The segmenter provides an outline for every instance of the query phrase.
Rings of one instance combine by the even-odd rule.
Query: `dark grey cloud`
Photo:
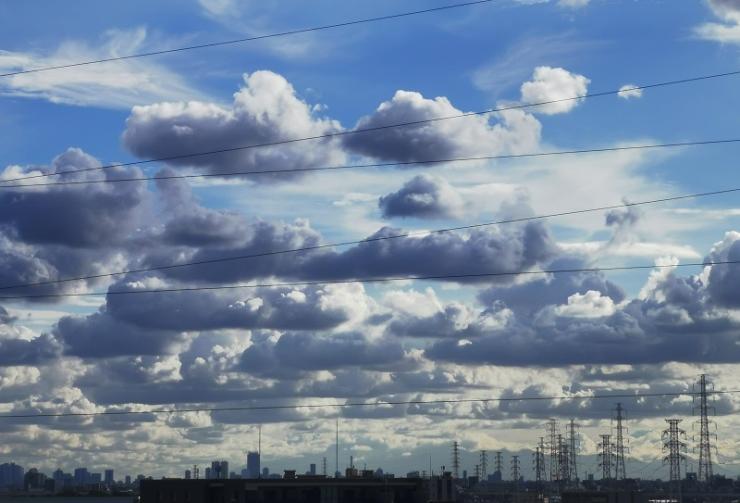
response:
[[[736,264],[710,266],[707,288],[713,302],[723,307],[736,308],[740,307],[740,265]],[[732,232],[726,234],[725,239],[713,248],[706,260],[714,262],[721,261],[740,261],[740,233]]]
[[[83,186],[67,185],[14,190],[5,188],[0,192],[0,205],[4,209],[0,214],[0,225],[11,238],[26,244],[43,245],[58,245],[76,248],[100,248],[117,244],[130,237],[140,224],[148,197],[145,182],[132,183],[105,183]],[[79,149],[71,148],[54,159],[50,166],[35,170],[42,173],[65,172],[99,167],[101,162]],[[66,174],[63,179],[67,181],[98,180],[111,180],[116,178],[141,176],[139,169],[121,168],[113,168],[100,171]]]
[[[97,274],[110,267],[110,261],[125,262],[129,252],[127,247],[131,240],[136,240],[148,221],[145,217],[150,214],[150,195],[144,182],[108,183],[84,185],[44,186],[14,190],[5,188],[0,193],[0,205],[4,209],[0,214],[0,286],[57,280],[62,277]],[[101,171],[72,172],[100,167],[100,162],[79,149],[71,148],[54,159],[49,166],[25,168],[19,176],[64,172],[64,181],[98,181],[140,176],[141,172],[137,169],[115,167]],[[28,290],[3,290],[4,295],[23,293],[43,294],[63,292],[81,284],[61,283]],[[9,170],[11,179],[19,175],[13,170]]]
[[[737,335],[740,325],[728,318],[714,318],[702,315],[686,320],[687,313],[677,314],[674,306],[652,301],[635,300],[610,316],[583,318],[560,316],[547,309],[531,322],[519,322],[481,337],[463,342],[455,341],[439,341],[425,352],[429,358],[466,364],[491,364],[509,366],[538,366],[549,367],[582,364],[644,364],[670,362],[736,363],[740,357],[740,348]]]
[[[418,175],[405,183],[399,190],[380,197],[379,206],[384,217],[448,218],[460,216],[464,203],[462,198],[455,188],[441,178],[427,175]]]
[[[429,122],[412,126],[392,128],[345,136],[344,147],[355,153],[384,160],[405,162],[444,159],[462,156],[495,155],[536,149],[539,142],[541,125],[534,117],[520,110],[511,110],[497,115],[501,122],[495,123],[487,116],[473,115],[450,120]],[[374,113],[359,120],[355,129],[369,129],[394,124],[421,121],[442,117],[459,116],[462,112],[453,106],[447,98],[441,97],[430,99],[424,98],[420,93],[398,90],[391,100],[381,103]]]
[[[256,342],[243,353],[240,364],[242,370],[251,374],[263,377],[278,377],[282,378],[299,377],[306,372],[354,367],[381,370],[391,370],[408,366],[407,354],[399,342],[391,340],[371,340],[358,333],[342,333],[324,336],[308,333],[285,333],[277,341],[266,339]]]
[[[599,292],[603,296],[611,298],[615,303],[621,303],[625,298],[625,293],[621,287],[608,279],[601,273],[587,272],[583,273],[561,274],[551,275],[523,283],[506,286],[494,286],[481,291],[478,296],[479,301],[484,305],[488,306],[500,302],[514,310],[522,316],[532,315],[547,305],[561,305],[567,303],[568,297],[574,294],[584,294],[589,291]],[[574,269],[588,267],[588,263],[583,258],[562,256],[554,260],[548,265],[548,269]]]
[[[60,353],[60,349],[59,345],[55,339],[48,335],[42,335],[32,339],[8,339],[0,337],[0,366],[35,365],[47,362],[58,357]]]
[[[468,234],[458,233],[431,234],[420,238],[372,241],[373,238],[403,233],[400,229],[385,227],[369,237],[370,240],[343,251],[325,249],[318,252],[276,255],[233,263],[211,264],[192,268],[167,270],[162,273],[179,281],[230,282],[275,276],[288,279],[317,280],[346,279],[412,275],[449,275],[488,272],[508,272],[531,268],[549,261],[557,255],[558,249],[547,229],[541,223],[529,223],[524,225],[472,230]],[[255,237],[246,246],[235,249],[198,249],[188,260],[207,260],[222,257],[279,249],[302,243],[318,243],[315,232],[302,225],[276,227],[271,224],[259,223]],[[510,278],[501,278],[506,283]]]
[[[481,312],[470,308],[463,303],[453,302],[444,306],[442,310],[424,318],[405,313],[396,315],[392,321],[386,326],[387,333],[399,337],[430,338],[450,338],[459,339],[475,338],[487,333],[490,329],[490,323],[499,324],[495,319],[497,314],[494,309]]]
[[[90,358],[103,358],[122,355],[160,355],[172,353],[176,348],[177,344],[183,342],[184,334],[167,330],[143,330],[139,327],[115,319],[108,315],[103,307],[101,311],[86,317],[77,317],[67,316],[60,319],[53,331],[54,337],[64,344],[64,352],[68,355]]]
[[[325,135],[342,130],[336,121],[315,116],[311,106],[297,97],[291,84],[280,75],[267,71],[258,71],[244,77],[244,86],[235,94],[232,106],[227,109],[215,103],[191,102],[164,103],[134,107],[127,121],[123,139],[124,145],[134,154],[143,158],[158,158],[308,137]],[[196,167],[212,173],[294,169],[341,164],[346,158],[336,139],[321,140],[178,159],[168,161],[172,166]],[[296,177],[294,173],[280,176],[259,176],[249,178],[258,183]]]
[[[348,320],[351,314],[345,305],[331,305],[332,295],[319,286],[302,289],[288,288],[245,290],[241,293],[195,292],[182,292],[140,296],[110,296],[107,301],[106,313],[116,320],[146,329],[182,331],[223,329],[230,328],[265,328],[283,330],[322,330],[332,328]]]

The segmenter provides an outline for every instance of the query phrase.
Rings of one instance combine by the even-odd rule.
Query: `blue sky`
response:
[[[219,405],[265,400],[283,403],[448,396],[471,397],[686,390],[698,373],[710,373],[720,388],[737,388],[739,297],[732,266],[627,272],[478,283],[435,281],[282,289],[121,300],[82,297],[60,302],[5,302],[0,309],[0,410],[57,412],[196,403]],[[132,60],[0,78],[0,180],[67,167],[71,169],[345,130],[356,127],[577,95],[737,70],[740,65],[740,5],[732,1],[501,1],[483,5],[280,38]],[[737,145],[728,145],[319,173],[297,178],[252,180],[239,178],[6,191],[0,200],[0,285],[109,272],[133,267],[364,238],[385,228],[421,230],[738,187]],[[61,285],[53,292],[76,293],[126,288],[339,279],[465,271],[666,264],[733,259],[740,254],[739,207],[733,194],[671,204],[393,242],[388,247],[355,246],[279,261]],[[427,159],[431,156],[497,155],[738,137],[738,76],[646,90],[638,97],[606,96],[539,110],[531,109],[440,123],[411,132],[264,149],[265,153],[140,166],[149,175],[164,169],[195,173]],[[244,37],[433,7],[434,2],[268,2],[220,0],[105,3],[81,0],[71,7],[48,0],[0,5],[0,18],[16,20],[0,32],[0,73]],[[226,454],[236,464],[253,435],[256,418],[194,415],[114,425],[92,421],[39,426],[10,424],[4,456],[31,465],[81,464],[178,473],[188,465]],[[552,401],[538,410],[462,407],[420,411],[395,409],[383,420],[347,416],[348,448],[358,460],[404,470],[404,463],[381,461],[444,454],[456,433],[468,452],[481,448],[523,452],[538,439],[544,418],[584,416],[584,435],[593,440],[609,424],[608,405],[589,403],[591,412]],[[262,418],[275,432],[267,442],[278,466],[319,460],[331,435],[331,411],[317,418],[299,415]],[[656,458],[663,413],[689,414],[685,400],[634,404],[634,467]],[[737,430],[737,398],[724,397],[717,420],[724,431]],[[726,459],[737,459],[739,437],[730,435],[720,450]],[[43,460],[27,453],[38,441],[57,445]],[[190,453],[182,466],[162,460],[181,449]],[[290,347],[304,348],[304,360],[292,358]],[[586,440],[583,455],[594,455],[595,441]],[[133,459],[120,455],[122,449],[142,449]],[[426,435],[408,435],[408,423]]]

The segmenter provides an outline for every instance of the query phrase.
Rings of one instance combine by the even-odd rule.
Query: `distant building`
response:
[[[141,483],[141,503],[155,503],[166,501],[197,503],[238,501],[242,502],[265,501],[276,503],[311,503],[321,501],[348,503],[391,501],[395,503],[424,503],[430,500],[431,487],[429,481],[424,479],[356,478],[348,478],[335,479],[322,476],[281,479],[231,480],[220,481],[171,479],[146,480]],[[455,501],[436,498],[432,501]],[[444,494],[445,485],[440,492],[434,494]],[[453,490],[450,477],[449,491]]]
[[[315,463],[312,463],[310,464],[309,475],[316,475],[316,465]]]
[[[126,475],[125,478],[125,484],[126,486],[130,486],[131,484],[131,477],[130,475]]]
[[[74,469],[74,482],[75,486],[80,487],[90,484],[90,475],[86,467],[84,467]]]
[[[187,469],[189,470],[185,470],[184,478],[187,480],[189,480],[193,477],[192,476],[191,470]]]
[[[270,476],[270,472],[268,467],[264,467],[262,470],[262,476],[263,478],[267,478]]]
[[[229,471],[228,462],[224,460],[220,461],[213,461],[211,465],[210,474],[212,479],[228,479]]]
[[[247,453],[247,474],[246,478],[251,479],[256,479],[260,477],[260,453],[251,451]]]
[[[47,476],[39,471],[35,468],[31,468],[24,476],[24,490],[28,492],[40,492],[46,490]]]
[[[24,482],[24,470],[21,466],[11,462],[12,463],[6,463],[0,464],[0,489],[9,490],[19,490],[23,488]]]
[[[100,485],[102,482],[102,474],[100,473],[93,473],[89,474],[89,484],[94,485]]]
[[[111,487],[113,486],[115,482],[114,477],[114,470],[112,469],[106,469],[104,472],[104,482],[107,487]]]
[[[206,467],[205,470],[205,479],[212,479],[211,467]]]

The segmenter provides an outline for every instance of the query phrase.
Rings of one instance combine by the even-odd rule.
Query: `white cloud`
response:
[[[598,291],[590,290],[583,294],[576,293],[568,297],[568,301],[566,305],[556,306],[555,311],[558,315],[562,316],[582,318],[588,318],[608,316],[614,313],[616,309],[614,302],[610,297],[604,296]]]
[[[587,6],[590,2],[590,0],[559,0],[558,5],[562,7],[575,8],[582,8]]]
[[[641,98],[643,94],[642,89],[637,89],[635,84],[627,84],[619,88],[618,96],[623,99],[628,100],[632,98]]]
[[[735,0],[708,0],[708,4],[716,16],[720,18],[723,22],[710,22],[699,25],[694,29],[697,36],[703,39],[728,44],[740,44],[740,3]]]
[[[571,112],[583,99],[569,99],[587,94],[589,79],[584,76],[572,73],[562,68],[556,68],[545,66],[536,67],[531,80],[521,85],[521,100],[526,103],[536,103],[560,100],[565,100],[540,106],[533,109],[537,112],[549,115]]]
[[[109,108],[127,108],[139,104],[147,104],[164,99],[192,99],[201,95],[180,76],[150,59],[134,59],[107,63],[41,72],[15,75],[0,80],[0,94],[46,100],[56,103]],[[146,50],[148,34],[146,28],[141,27],[130,30],[109,30],[101,44],[90,44],[79,41],[67,41],[62,43],[56,51],[46,54],[0,51],[0,72],[6,73],[122,56]]]

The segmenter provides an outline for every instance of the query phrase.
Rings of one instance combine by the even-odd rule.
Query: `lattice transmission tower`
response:
[[[454,441],[452,449],[452,463],[453,475],[454,479],[459,479],[460,461],[459,445],[458,441]]]
[[[539,489],[547,478],[545,463],[545,450],[544,437],[540,437],[540,443],[536,446],[533,461],[533,465],[535,476],[535,480]]]
[[[681,463],[686,461],[685,453],[687,449],[687,444],[684,440],[686,435],[685,431],[679,428],[679,423],[683,420],[679,419],[665,419],[669,426],[662,434],[663,446],[663,450],[666,454],[663,462],[669,465],[669,475],[672,482],[681,481]]]
[[[600,453],[599,454],[599,465],[602,470],[602,480],[612,480],[612,467],[614,455],[614,446],[611,440],[611,434],[600,434],[601,440],[599,444]]]
[[[712,455],[712,438],[716,439],[716,435],[710,434],[710,428],[709,411],[714,409],[709,404],[709,393],[713,391],[713,385],[707,379],[706,375],[702,374],[699,379],[699,382],[694,385],[694,402],[695,400],[694,412],[696,415],[697,409],[699,414],[699,439],[698,443],[699,459],[698,480],[707,483],[711,482],[713,476]],[[700,390],[696,393],[696,387]],[[695,404],[698,397],[698,405]]]
[[[615,431],[616,435],[616,439],[614,447],[615,465],[614,478],[618,480],[622,480],[626,479],[626,472],[625,453],[628,452],[628,447],[625,446],[625,433],[627,433],[627,429],[624,425],[625,417],[624,410],[621,403],[617,403],[615,411],[615,418],[616,426]]]
[[[580,438],[577,430],[578,426],[573,418],[571,419],[568,426],[568,450],[569,458],[568,462],[569,470],[569,479],[573,482],[577,483],[579,479],[578,477],[577,462],[577,454],[580,447]]]
[[[546,430],[547,446],[549,450],[549,476],[550,482],[558,482],[560,474],[558,432],[559,430],[557,420],[551,419],[546,424]]]
[[[521,475],[521,468],[519,459],[519,455],[512,455],[511,462],[511,475],[512,479],[515,483],[515,484],[519,482]]]
[[[499,482],[503,480],[503,451],[496,451],[495,456],[495,473],[497,474]]]
[[[480,474],[481,480],[487,480],[488,455],[486,450],[480,450]]]

